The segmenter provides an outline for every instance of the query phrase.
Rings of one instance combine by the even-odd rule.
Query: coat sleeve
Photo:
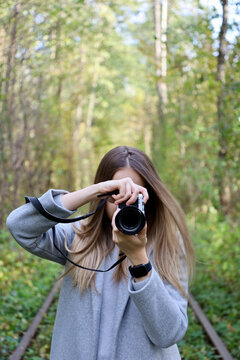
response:
[[[166,348],[179,342],[185,335],[188,325],[187,308],[188,300],[174,287],[170,284],[163,281],[157,272],[153,267],[150,277],[142,282],[134,283],[133,277],[129,281],[128,288],[130,295],[142,316],[144,329],[150,340],[157,346],[164,348]],[[180,279],[186,293],[188,285],[186,275],[186,279]]]
[[[51,228],[55,225],[56,237],[56,244],[67,256],[67,252],[64,246],[65,237],[67,236],[67,242],[69,246],[74,236],[74,232],[71,223],[67,224],[57,223],[42,216],[31,203],[27,203],[12,211],[7,218],[6,225],[14,239],[25,249],[31,253],[38,256],[64,265],[66,260],[54,246]],[[64,190],[49,189],[46,193],[41,196],[39,200],[43,207],[50,213],[56,216],[66,218],[73,214],[76,211],[70,211],[63,206],[61,199],[62,194],[69,193]]]

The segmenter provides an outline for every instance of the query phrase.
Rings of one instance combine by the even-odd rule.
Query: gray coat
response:
[[[87,290],[82,296],[76,287],[72,288],[72,280],[70,274],[64,277],[62,284],[53,333],[51,348],[51,360],[160,360],[178,360],[180,357],[176,343],[182,339],[187,329],[188,322],[187,315],[187,300],[171,285],[163,281],[153,267],[150,278],[142,282],[135,283],[129,274],[127,281],[123,280],[117,284],[111,283],[111,271],[107,273],[97,273],[96,280],[97,293],[92,290]],[[59,247],[66,253],[64,246],[65,232],[68,231],[68,246],[72,241],[74,234],[71,224],[57,224],[45,218],[37,212],[31,203],[27,203],[12,211],[7,219],[7,226],[12,235],[20,245],[28,251],[43,258],[65,265],[65,258],[54,248],[51,227],[56,224],[56,240]],[[50,189],[38,199],[47,211],[59,217],[68,217],[75,212],[67,210],[61,202],[61,195],[68,192],[64,190]],[[105,269],[117,259],[117,249],[112,254],[102,262],[101,268]],[[187,290],[187,283],[182,281],[185,289]]]

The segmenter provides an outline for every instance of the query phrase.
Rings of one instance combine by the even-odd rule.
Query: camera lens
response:
[[[133,209],[127,209],[127,211],[123,211],[123,212],[120,218],[121,224],[124,224],[124,227],[129,229],[134,228],[138,225],[138,214],[135,209],[131,208]]]
[[[141,211],[138,208],[134,207],[129,206],[122,208],[117,214],[115,220],[116,225],[119,230],[124,233],[130,235],[134,235],[140,232],[141,231],[145,224],[145,217]]]

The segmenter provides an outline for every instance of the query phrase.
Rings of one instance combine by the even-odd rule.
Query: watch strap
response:
[[[129,271],[131,275],[135,278],[139,278],[145,276],[151,271],[152,267],[150,260],[149,262],[145,264],[141,264],[133,266],[129,266]]]

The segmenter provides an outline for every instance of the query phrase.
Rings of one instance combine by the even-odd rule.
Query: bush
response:
[[[191,290],[196,299],[231,353],[233,357],[240,358],[240,347],[239,343],[240,333],[240,321],[238,315],[240,312],[240,296],[239,291],[240,265],[240,249],[239,244],[240,230],[236,225],[228,223],[228,220],[223,221],[218,219],[217,214],[211,213],[207,216],[202,214],[198,216],[195,226],[191,228],[192,237],[194,241],[197,259],[196,276],[194,283]]]
[[[59,274],[60,267],[56,264],[37,257],[29,253],[20,247],[10,235],[8,231],[2,230],[0,233],[0,250],[1,254],[0,287],[1,296],[0,305],[0,348],[1,360],[8,359],[10,354],[15,350],[23,334],[27,329],[54,283]]]

